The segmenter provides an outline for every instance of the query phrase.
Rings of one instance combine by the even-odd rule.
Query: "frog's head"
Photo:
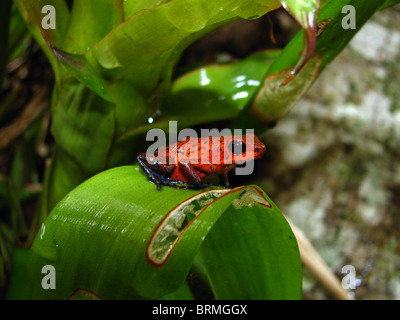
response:
[[[259,159],[265,153],[266,147],[258,138],[258,137],[252,134],[247,134],[245,135],[238,135],[232,137],[232,141],[228,145],[228,149],[231,154],[231,158],[233,163],[239,164],[255,159]]]

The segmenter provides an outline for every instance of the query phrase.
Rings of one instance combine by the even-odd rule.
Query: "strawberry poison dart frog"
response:
[[[150,154],[142,153],[137,156],[137,161],[150,180],[157,184],[157,189],[160,190],[162,184],[178,188],[197,189],[201,189],[210,185],[203,182],[204,180],[215,175],[219,175],[221,182],[223,186],[229,187],[227,172],[234,168],[238,164],[242,164],[251,160],[258,159],[262,156],[266,149],[265,145],[253,134],[241,135],[199,138],[188,138],[169,145],[158,148],[154,155]],[[158,159],[164,159],[162,162]]]

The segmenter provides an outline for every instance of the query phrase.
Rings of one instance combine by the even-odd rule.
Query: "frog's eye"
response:
[[[246,152],[246,144],[241,141],[232,141],[229,146],[229,150],[235,155],[241,155]]]

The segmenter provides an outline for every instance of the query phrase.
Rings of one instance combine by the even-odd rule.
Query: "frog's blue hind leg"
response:
[[[161,186],[162,184],[166,185],[170,185],[169,180],[168,178],[159,173],[158,173],[151,168],[147,163],[144,154],[140,154],[139,156],[138,154],[137,160],[139,165],[146,174],[149,180],[153,182],[157,185],[157,190],[159,191],[161,190]]]
[[[189,184],[184,183],[186,182],[176,180],[172,180],[160,173],[159,173],[153,169],[148,165],[144,154],[140,154],[139,156],[138,154],[137,160],[139,165],[146,174],[149,180],[153,182],[157,185],[157,190],[160,191],[161,189],[161,185],[165,185],[177,188],[192,189],[200,189],[210,186],[208,185],[204,185],[200,186]]]

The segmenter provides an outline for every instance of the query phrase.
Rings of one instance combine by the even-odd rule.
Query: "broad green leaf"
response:
[[[216,299],[302,299],[302,291],[301,283],[302,271],[298,256],[298,250],[297,243],[286,220],[275,205],[269,201],[273,207],[267,211],[263,206],[247,204],[235,210],[235,201],[232,206],[217,222],[201,247],[201,252]],[[251,189],[247,194],[252,194],[255,189]],[[289,283],[298,284],[293,286]]]
[[[258,90],[271,63],[278,55],[280,51],[267,51],[257,53],[241,61],[223,65],[213,65],[202,67],[184,75],[176,80],[173,84],[171,92],[171,96],[165,109],[166,115],[172,117],[179,117],[185,122],[185,117],[191,119],[195,118],[197,123],[202,122],[230,119],[234,118],[253,98],[254,95]]]
[[[238,273],[234,276],[236,266],[215,261],[216,265],[228,269],[233,281],[231,295],[250,298],[273,298],[266,287],[276,288],[278,283],[271,278],[275,273],[272,268],[280,269],[283,275],[278,279],[282,292],[280,298],[295,298],[301,290],[301,265],[294,237],[280,212],[256,186],[244,186],[233,189],[211,188],[199,191],[164,187],[159,192],[137,166],[126,166],[108,170],[91,178],[70,192],[55,208],[44,223],[33,244],[31,267],[35,298],[101,297],[106,298],[159,298],[179,290],[188,291],[183,286],[193,260],[204,240],[212,234],[216,233],[209,242],[221,250],[221,256],[229,263],[233,248],[222,249],[228,245],[220,242],[225,231],[213,228],[216,223],[233,232],[237,257],[242,256],[258,263],[255,267],[250,263],[245,271],[241,267],[236,270],[241,272],[240,277],[250,280],[247,291],[239,292],[244,285],[237,283]],[[41,287],[42,269],[45,264],[55,267],[57,278],[57,290],[45,290]],[[212,279],[214,274],[210,260],[214,254],[212,250],[209,255],[205,252],[201,253]],[[232,222],[243,223],[244,228],[240,231],[235,227],[218,220],[223,215]],[[226,295],[216,290],[216,296],[223,299]],[[175,292],[176,297],[188,296],[183,292]],[[255,232],[253,236],[248,237],[249,227]],[[273,243],[276,247],[272,252],[268,249]],[[254,283],[255,271],[260,281]],[[275,256],[276,249],[280,251],[280,257]],[[267,233],[261,236],[264,226]],[[243,213],[244,221],[239,217]]]
[[[70,18],[64,39],[61,47],[59,48],[72,54],[83,54],[96,43],[106,36],[112,29],[124,21],[123,5],[123,1],[107,0],[98,1],[94,0],[79,0],[73,2]]]

